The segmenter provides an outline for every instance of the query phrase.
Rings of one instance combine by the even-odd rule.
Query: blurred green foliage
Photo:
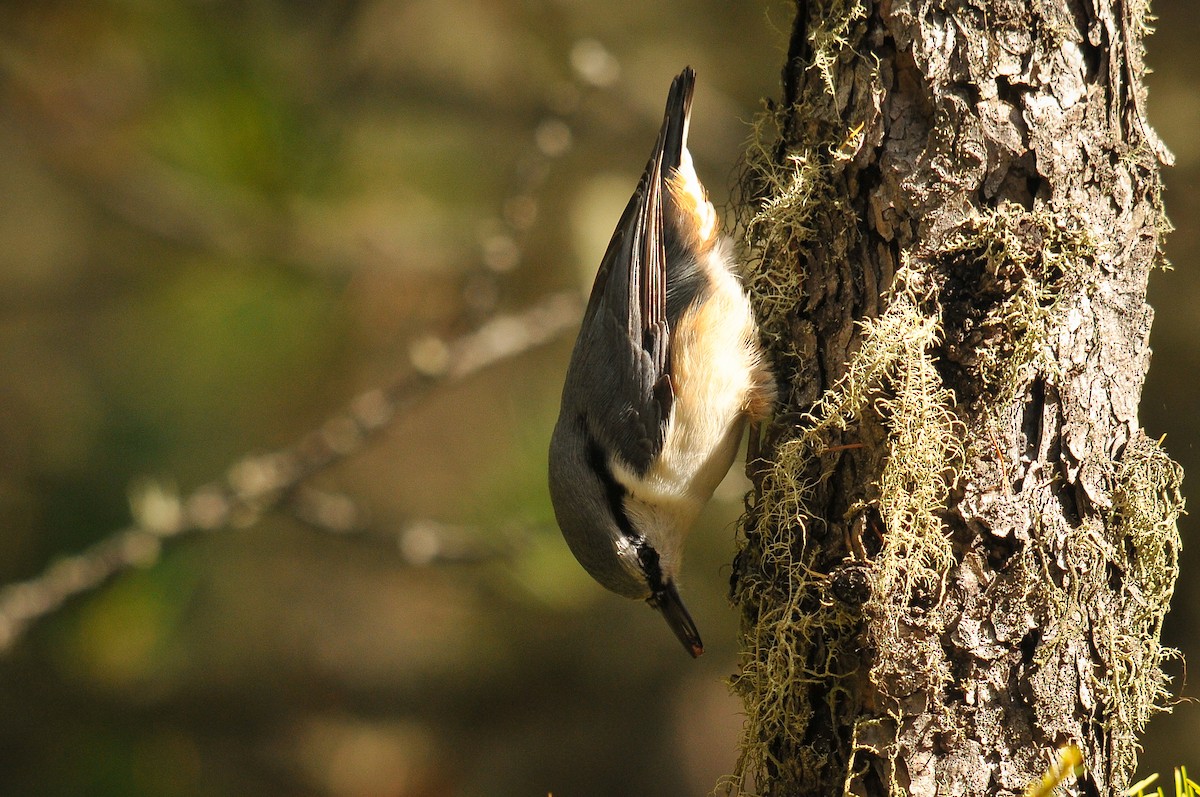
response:
[[[678,8],[562,2],[162,2],[107,0],[96,3],[17,3],[0,6],[0,195],[0,494],[0,578],[22,579],[128,524],[128,486],[149,475],[186,495],[245,456],[291,443],[362,391],[403,374],[415,335],[456,335],[492,312],[586,281],[652,140],[667,80],[687,61],[704,74],[697,125],[701,167],[718,189],[727,181],[758,98],[772,92],[789,9],[697,2]],[[365,452],[314,479],[313,487],[350,500],[360,520],[349,535],[311,527],[284,511],[254,526],[188,538],[40,623],[0,664],[0,793],[51,795],[337,795],[689,793],[707,789],[731,762],[737,709],[718,678],[732,668],[732,617],[721,598],[739,486],[712,513],[721,525],[696,554],[695,599],[713,644],[700,669],[680,655],[658,617],[604,594],[580,571],[554,528],[544,488],[544,457],[567,341],[425,399]],[[459,549],[462,562],[422,561],[430,544]]]

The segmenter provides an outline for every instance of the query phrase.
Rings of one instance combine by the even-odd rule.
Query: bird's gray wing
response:
[[[676,77],[669,91],[662,128],[638,186],[623,213],[598,270],[567,380],[574,389],[573,402],[579,409],[588,436],[637,472],[644,472],[661,449],[674,402],[670,355],[671,318],[668,313],[668,283],[680,282],[670,290],[676,295],[683,286],[680,274],[669,275],[668,249],[674,250],[674,230],[664,230],[665,174],[678,166],[685,143],[695,76],[689,67]]]
[[[588,435],[638,473],[645,471],[661,448],[674,399],[670,376],[670,334],[666,311],[666,257],[663,237],[661,153],[658,149],[622,218],[602,262],[576,347],[569,382],[577,386],[575,401],[581,412]]]

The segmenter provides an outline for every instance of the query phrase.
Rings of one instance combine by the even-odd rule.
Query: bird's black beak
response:
[[[676,636],[694,659],[703,654],[703,645],[697,628],[684,605],[673,582],[667,582],[663,588],[654,592],[647,602],[661,613]]]

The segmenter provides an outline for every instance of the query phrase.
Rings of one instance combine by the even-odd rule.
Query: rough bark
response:
[[[816,0],[798,5],[780,102],[767,107],[747,161],[742,202],[751,266],[747,281],[778,370],[784,407],[756,442],[754,481],[731,590],[744,619],[743,661],[734,682],[748,712],[741,760],[729,783],[733,792],[776,794],[1018,794],[1043,773],[1062,744],[1079,745],[1088,771],[1073,788],[1084,794],[1116,794],[1128,784],[1136,763],[1136,735],[1167,694],[1159,632],[1175,581],[1180,471],[1138,425],[1137,406],[1149,359],[1146,285],[1164,228],[1158,167],[1170,157],[1146,123],[1141,75],[1146,3],[1110,0]]]

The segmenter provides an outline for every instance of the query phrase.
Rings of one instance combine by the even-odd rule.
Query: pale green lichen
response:
[[[1134,434],[1117,463],[1112,511],[1107,523],[1112,545],[1108,560],[1123,571],[1120,582],[1124,595],[1113,603],[1121,608],[1121,614],[1096,612],[1094,637],[1109,641],[1099,652],[1106,666],[1094,676],[1093,685],[1101,699],[1110,709],[1107,720],[1110,732],[1120,741],[1121,758],[1110,765],[1131,778],[1136,764],[1137,736],[1153,714],[1163,708],[1170,695],[1163,662],[1180,654],[1160,643],[1161,630],[1179,573],[1178,560],[1181,543],[1177,522],[1185,507],[1181,491],[1183,469],[1155,442],[1139,431]]]
[[[763,337],[782,359],[795,354],[790,323],[797,305],[804,300],[804,249],[815,245],[838,246],[848,253],[855,231],[856,218],[840,176],[851,157],[864,142],[863,128],[848,129],[843,122],[834,72],[838,62],[848,57],[864,60],[854,49],[853,40],[861,36],[868,11],[859,0],[831,0],[809,8],[809,59],[821,79],[790,106],[772,106],[755,118],[738,181],[743,196],[739,206],[739,223],[744,233],[747,290],[755,297],[755,307]],[[785,137],[788,145],[784,151],[777,144]]]
[[[1058,585],[1045,570],[1047,563],[1035,564],[1030,560],[1045,555],[1047,529],[1039,524],[1035,529],[1040,544],[1022,556],[1030,598],[1043,605],[1046,616],[1034,660],[1032,683],[1041,703],[1053,704],[1045,722],[1058,721],[1057,712],[1076,713],[1081,705],[1105,733],[1106,780],[1118,788],[1134,777],[1139,735],[1153,714],[1163,709],[1170,697],[1164,663],[1180,654],[1161,644],[1160,633],[1177,578],[1180,543],[1177,522],[1185,507],[1181,492],[1182,470],[1157,443],[1137,430],[1127,444],[1112,473],[1112,506],[1106,518],[1089,518],[1065,538],[1061,556],[1073,577]],[[1081,658],[1095,663],[1080,672],[1079,686],[1061,681],[1062,670],[1073,671]]]
[[[777,159],[773,142],[779,137],[782,111],[763,112],[757,117],[743,163],[742,185],[755,195],[754,209],[741,222],[747,247],[743,277],[748,292],[753,296],[761,333],[770,347],[783,354],[792,346],[790,320],[805,294],[803,289],[805,276],[799,255],[805,246],[812,245],[821,230],[835,226],[833,217],[846,217],[850,210],[842,189],[836,184],[834,161],[828,144],[794,148]],[[787,111],[803,117],[806,108],[797,106]]]
[[[886,428],[887,452],[880,476],[879,509],[895,545],[867,564],[870,580],[896,581],[922,589],[941,582],[949,562],[947,542],[933,513],[944,503],[961,457],[961,432],[953,411],[953,396],[940,385],[932,354],[940,339],[935,304],[916,268],[900,269],[881,317],[862,321],[860,349],[846,365],[845,374],[796,425],[790,438],[774,445],[769,469],[761,474],[758,501],[744,521],[742,548],[733,598],[743,613],[743,657],[732,687],[744,699],[746,718],[736,771],[720,785],[731,793],[750,795],[771,783],[794,783],[825,766],[826,755],[805,742],[815,710],[838,718],[854,698],[840,683],[861,642],[861,609],[830,598],[828,576],[812,568],[823,544],[812,539],[828,532],[808,503],[823,478],[830,440],[853,426],[868,422]],[[741,222],[747,243],[745,281],[764,338],[781,373],[813,353],[799,350],[795,324],[806,297],[806,258],[818,246],[832,259],[851,257],[858,224],[843,174],[864,140],[863,127],[846,128],[839,107],[837,65],[847,57],[869,62],[852,49],[867,13],[864,4],[850,0],[834,0],[809,13],[809,62],[817,77],[791,107],[768,109],[755,123],[740,181],[744,197]]]
[[[1042,206],[1032,211],[1012,203],[1001,203],[997,208],[977,213],[965,223],[937,258],[954,264],[968,273],[988,281],[993,301],[981,317],[970,319],[978,339],[971,342],[972,363],[969,368],[979,391],[988,395],[993,406],[1005,407],[1018,398],[1036,374],[1057,376],[1058,362],[1048,343],[1050,328],[1077,279],[1081,264],[1095,257],[1095,247],[1079,221],[1064,213],[1055,213]],[[976,285],[966,286],[973,306],[990,293]]]
[[[758,566],[740,581],[736,598],[754,619],[743,630],[744,660],[733,686],[745,699],[747,719],[734,784],[744,794],[749,783],[779,769],[768,744],[787,738],[798,748],[812,714],[809,687],[828,689],[840,674],[832,662],[857,628],[857,618],[834,602],[805,606],[804,602],[822,602],[824,576],[812,572],[798,551],[808,549],[802,542],[814,517],[807,504],[815,484],[808,475],[825,450],[830,432],[843,431],[869,416],[886,428],[886,456],[878,482],[878,505],[885,527],[886,545],[866,564],[872,595],[865,610],[878,617],[873,675],[877,683],[899,676],[914,652],[900,635],[903,623],[915,621],[909,598],[915,593],[938,595],[954,557],[938,516],[961,466],[963,429],[955,414],[953,394],[943,386],[930,352],[938,345],[937,315],[926,312],[932,299],[913,288],[915,271],[902,267],[881,318],[861,322],[862,343],[845,372],[797,426],[797,435],[777,446],[770,470],[764,475],[754,528],[746,531],[754,540]],[[813,662],[812,651],[825,650],[827,658]],[[837,698],[836,684],[827,699],[832,707]],[[935,678],[948,678],[944,667],[938,667]]]
[[[822,24],[815,26],[808,37],[812,52],[812,63],[821,75],[827,94],[832,97],[837,93],[834,71],[843,53],[852,47],[853,29],[856,24],[867,19],[867,4],[851,0],[830,4],[833,6],[821,19]]]

